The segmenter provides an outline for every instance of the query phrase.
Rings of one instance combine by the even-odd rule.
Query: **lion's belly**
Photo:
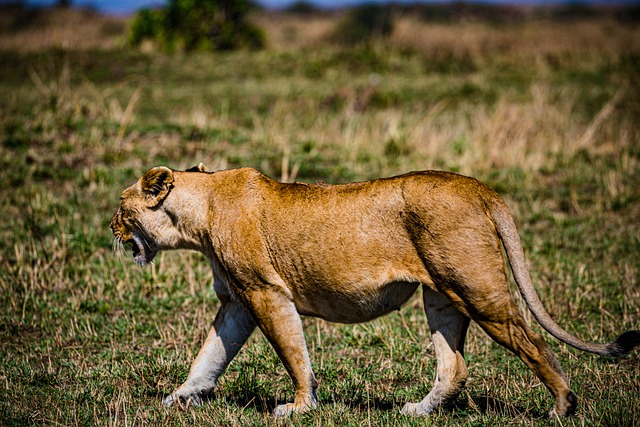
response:
[[[307,288],[295,296],[296,307],[300,314],[319,317],[329,321],[343,323],[355,323],[367,321],[378,317],[398,309],[413,295],[420,283],[416,281],[394,281],[386,283],[361,283],[356,285],[324,286],[318,286]]]
[[[356,240],[350,248],[339,251],[319,251],[309,258],[290,258],[290,263],[281,262],[280,276],[289,288],[293,296],[296,307],[300,314],[319,317],[329,321],[344,323],[356,323],[370,320],[398,309],[411,297],[420,284],[431,285],[433,282],[422,261],[415,254],[413,247],[406,245],[392,244],[387,248],[380,242],[377,247],[367,246]],[[375,253],[384,253],[386,256],[371,256]]]

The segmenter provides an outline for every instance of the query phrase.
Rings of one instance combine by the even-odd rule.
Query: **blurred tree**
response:
[[[229,50],[243,48],[258,49],[264,47],[264,34],[258,27],[247,21],[247,16],[256,6],[251,0],[171,0],[166,8],[153,10],[143,9],[136,16],[131,25],[129,41],[132,45],[136,46],[146,39],[152,39],[159,43],[160,47],[167,51],[174,51],[181,48],[186,51],[205,50]]]

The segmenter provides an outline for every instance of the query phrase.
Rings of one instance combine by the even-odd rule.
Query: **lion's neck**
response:
[[[206,255],[209,255],[210,249],[210,241],[207,221],[210,201],[207,195],[208,193],[195,183],[191,182],[180,182],[178,181],[165,202],[163,207],[172,221],[175,232],[174,242],[171,246],[175,249],[190,249],[202,252]]]

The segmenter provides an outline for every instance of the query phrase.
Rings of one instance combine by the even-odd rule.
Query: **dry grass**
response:
[[[411,48],[428,56],[436,56],[444,54],[456,56],[468,56],[477,62],[481,63],[498,55],[505,55],[520,63],[541,60],[551,58],[561,62],[564,56],[583,55],[588,55],[597,60],[597,53],[608,54],[634,53],[639,49],[640,36],[634,26],[623,26],[616,22],[607,20],[556,22],[533,20],[506,26],[496,26],[480,23],[464,23],[456,25],[430,24],[411,18],[406,18],[398,21],[397,27],[391,38],[391,42],[396,48],[403,49]]]
[[[127,18],[102,16],[90,10],[62,9],[28,10],[15,14],[8,13],[8,8],[2,11],[3,16],[0,20],[0,50],[15,50],[23,52],[40,51],[46,49],[61,49],[76,50],[99,49],[111,49],[121,46],[124,41],[123,33],[127,24]]]
[[[493,168],[519,167],[529,171],[539,171],[559,157],[570,158],[580,151],[602,154],[628,150],[637,142],[636,126],[632,118],[621,120],[614,114],[631,83],[627,81],[604,99],[594,117],[589,120],[566,120],[581,109],[581,92],[567,88],[558,90],[550,80],[538,77],[526,87],[524,93],[506,94],[490,104],[462,103],[453,107],[446,96],[425,108],[417,105],[413,108],[375,108],[371,99],[409,90],[413,82],[386,76],[371,83],[369,78],[313,89],[325,94],[323,100],[291,100],[291,94],[307,83],[295,79],[277,80],[266,88],[264,81],[243,89],[255,93],[266,91],[278,100],[271,106],[269,115],[253,118],[246,136],[252,141],[272,147],[284,156],[289,156],[302,141],[313,141],[313,153],[338,153],[341,162],[357,176],[371,177],[414,168],[438,168],[444,165],[468,174]],[[180,126],[192,126],[201,130],[222,129],[230,131],[236,126],[236,120],[232,115],[215,113],[207,107],[200,106],[174,117]],[[469,83],[462,83],[462,90],[483,91],[494,83],[483,81],[483,76],[470,76]],[[342,107],[338,114],[317,115],[323,101],[336,98]],[[421,76],[420,82],[426,90],[439,84],[437,77]],[[452,90],[456,92],[461,86],[454,83]],[[363,157],[378,161],[366,162]]]
[[[333,29],[336,22],[336,17],[331,15],[314,15],[303,17],[293,15],[264,13],[256,17],[256,23],[263,28],[268,36],[268,48],[283,51],[293,51],[301,49],[308,49],[322,44]]]

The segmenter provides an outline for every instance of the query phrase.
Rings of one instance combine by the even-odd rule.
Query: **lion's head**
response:
[[[173,187],[174,178],[173,171],[165,167],[157,167],[150,170],[137,182],[122,193],[120,206],[110,221],[110,227],[114,235],[117,246],[131,245],[134,259],[139,265],[145,265],[152,262],[159,250],[164,249],[162,242],[166,240],[167,230],[173,228],[170,219],[164,211],[162,205]]]

